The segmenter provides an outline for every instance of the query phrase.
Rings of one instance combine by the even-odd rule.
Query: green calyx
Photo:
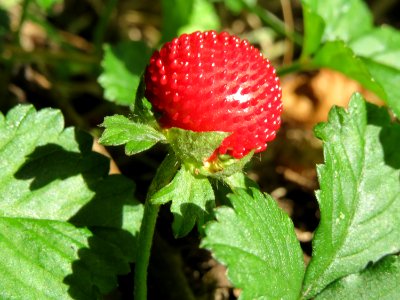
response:
[[[175,154],[182,164],[196,176],[201,176],[212,177],[221,179],[238,172],[241,172],[246,163],[251,159],[253,152],[250,153],[241,159],[234,158],[229,155],[219,155],[212,159],[209,158],[213,156],[215,151],[221,144],[224,139],[230,135],[230,133],[224,132],[196,132],[188,130],[184,130],[179,128],[171,128],[169,129],[163,130],[167,140]]]

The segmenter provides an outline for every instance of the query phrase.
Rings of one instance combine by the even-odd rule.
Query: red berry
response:
[[[236,158],[241,158],[253,150],[258,153],[266,148],[266,143],[274,139],[281,122],[280,117],[282,109],[280,83],[275,71],[268,60],[264,58],[260,52],[246,41],[225,32],[206,31],[182,35],[165,44],[159,51],[155,51],[151,58],[145,74],[146,91],[145,95],[161,116],[160,123],[163,128],[176,127],[197,132],[212,131],[232,132],[216,150],[215,154],[228,154]]]

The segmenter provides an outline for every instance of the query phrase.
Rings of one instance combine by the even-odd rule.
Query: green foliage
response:
[[[122,42],[114,46],[106,45],[104,47],[104,56],[102,62],[103,71],[98,80],[101,85],[104,89],[104,98],[118,104],[128,106],[134,103],[136,92],[139,86],[141,76],[148,61],[151,55],[151,50],[142,42]]]
[[[121,115],[115,115],[110,117],[106,117],[102,125],[101,126],[106,128],[98,142],[104,145],[113,145],[113,146],[126,144],[125,147],[125,153],[128,155],[132,155],[146,150],[150,148],[160,141],[165,141],[165,136],[154,128],[146,124],[136,123]]]
[[[172,200],[171,211],[175,217],[172,225],[175,237],[182,237],[189,233],[197,222],[200,227],[212,217],[212,210],[215,205],[214,200],[214,193],[211,185],[207,178],[203,177],[195,177],[184,165],[178,172],[171,182],[152,196],[151,201],[152,203],[157,205],[166,203]]]
[[[302,58],[305,62],[309,56],[313,56],[311,66],[315,68],[327,67],[341,72],[358,81],[366,88],[372,91],[388,103],[396,115],[400,116],[400,93],[397,87],[400,77],[400,68],[399,64],[400,58],[400,33],[395,29],[388,27],[373,28],[371,14],[363,0],[356,0],[349,1],[339,0],[319,1],[315,0],[302,0],[305,26],[305,37]]]
[[[38,5],[42,8],[46,10],[50,9],[52,6],[63,1],[64,0],[35,0]]]
[[[163,0],[162,3],[163,18],[162,35],[162,43],[172,40],[175,37],[183,33],[190,33],[198,30],[203,31],[212,29],[216,30],[220,28],[220,22],[213,5],[207,0]]]
[[[400,251],[400,156],[396,145],[400,138],[400,124],[391,123],[388,113],[382,108],[367,104],[357,93],[352,98],[347,112],[341,108],[333,108],[329,115],[329,122],[319,125],[315,130],[317,136],[324,141],[325,164],[318,167],[320,189],[317,193],[321,215],[321,220],[313,240],[313,257],[307,269],[303,291],[305,297],[309,298],[314,296],[330,283],[341,277],[360,271],[370,262],[375,262],[385,255]]]
[[[364,1],[360,0],[330,0],[326,1],[310,0],[302,0],[305,28],[305,34],[303,51],[303,55],[309,55],[313,53],[319,48],[320,44],[329,41],[341,40],[347,42],[355,38],[368,31],[372,28],[372,16]]]
[[[228,276],[235,286],[242,289],[240,299],[297,299],[300,293],[304,272],[304,266],[301,248],[294,232],[293,224],[287,215],[283,213],[272,198],[255,189],[248,191],[238,189],[229,197],[234,208],[220,207],[216,211],[217,222],[211,222],[206,227],[206,236],[202,242],[202,246],[212,250],[217,259],[228,266]]]
[[[374,265],[370,266],[360,273],[347,276],[337,281],[329,286],[319,295],[315,299],[319,300],[340,299],[373,299],[386,300],[397,299],[400,294],[400,256],[387,256]]]
[[[0,260],[0,273],[8,275],[0,277],[0,294],[2,298],[24,298],[28,295],[42,299],[82,299],[95,298],[98,294],[110,291],[116,284],[116,275],[129,272],[128,262],[133,261],[135,256],[135,247],[124,244],[134,245],[142,216],[143,208],[133,197],[134,187],[132,182],[120,175],[108,176],[109,163],[108,159],[91,151],[93,141],[90,136],[72,128],[63,129],[64,125],[62,115],[58,110],[44,109],[38,112],[31,106],[17,106],[5,116],[0,114],[0,212],[0,246],[2,253]],[[110,238],[114,234],[122,238],[117,240]],[[92,232],[85,228],[90,227]]]

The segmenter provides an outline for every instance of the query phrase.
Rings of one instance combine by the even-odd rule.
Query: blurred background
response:
[[[292,218],[307,261],[311,252],[312,233],[318,223],[318,206],[313,192],[318,188],[315,165],[323,162],[321,143],[313,135],[312,128],[318,122],[326,120],[329,109],[334,105],[345,106],[351,94],[356,91],[366,92],[374,103],[382,103],[377,97],[364,90],[358,83],[338,73],[325,69],[309,72],[292,73],[286,68],[300,56],[303,25],[301,6],[299,0],[153,0],[0,0],[0,112],[5,113],[12,107],[21,103],[31,103],[38,109],[49,107],[61,109],[67,126],[75,126],[90,133],[97,139],[101,133],[100,125],[106,115],[119,114],[130,115],[129,107],[120,103],[104,92],[104,88],[107,84],[107,72],[116,67],[108,55],[111,48],[114,54],[131,59],[131,64],[125,69],[139,72],[144,68],[151,51],[180,33],[201,29],[225,30],[248,40],[260,49],[272,62],[281,74],[284,107],[283,124],[277,139],[270,145],[265,153],[256,155],[248,168],[248,175],[258,182],[263,190],[270,193]],[[170,230],[171,216],[167,209],[161,211],[150,274],[151,284],[157,285],[157,290],[150,288],[151,297],[155,299],[185,299],[191,295],[198,299],[235,299],[239,294],[226,279],[224,267],[216,262],[207,251],[198,248],[199,241],[197,231],[178,241],[173,238]],[[157,147],[145,153],[131,157],[125,156],[122,147],[117,147],[105,149],[95,143],[96,149],[113,158],[111,172],[121,172],[135,181],[137,185],[137,197],[143,202],[148,185],[165,153],[165,148]],[[400,29],[400,0],[368,0],[367,4],[373,13],[376,26],[384,23]],[[109,299],[122,299],[131,293],[131,274],[120,277],[120,288],[111,295]],[[128,50],[132,42],[139,43],[147,55],[131,55]],[[196,11],[189,16],[185,9]],[[191,3],[193,7],[188,7],[184,3]],[[171,289],[178,282],[179,287]]]

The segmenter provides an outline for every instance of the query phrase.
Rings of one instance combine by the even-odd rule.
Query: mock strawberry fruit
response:
[[[176,127],[197,132],[212,131],[230,132],[232,134],[224,139],[214,156],[221,154],[228,154],[236,158],[241,158],[251,151],[258,152],[263,151],[266,147],[266,143],[274,139],[281,122],[280,117],[282,109],[280,83],[275,71],[268,60],[264,58],[260,52],[246,41],[225,32],[206,31],[182,35],[165,44],[159,51],[155,51],[145,72],[146,96],[160,116],[159,122],[163,128]]]

